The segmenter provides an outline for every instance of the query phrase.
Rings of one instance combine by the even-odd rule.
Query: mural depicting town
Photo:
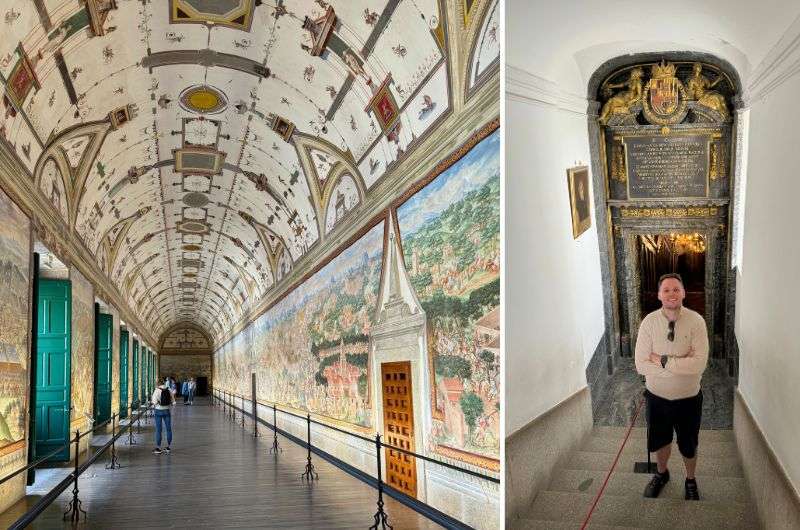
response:
[[[0,226],[0,450],[23,439],[25,434],[26,406],[25,401],[27,372],[26,368],[27,350],[27,319],[19,316],[28,314],[30,232],[28,218],[0,191],[0,216],[4,221]]]
[[[371,427],[373,423],[370,400],[369,375],[369,333],[373,322],[380,281],[384,226],[381,222],[267,312],[217,352],[214,377],[216,385],[250,395],[250,371],[257,373],[258,399],[304,410],[363,427]]]
[[[437,451],[456,457],[463,451],[498,459],[500,446],[500,369],[499,365],[500,221],[499,132],[495,132],[477,145],[465,156],[397,209],[406,267],[427,319],[427,342],[434,373],[434,388],[431,403],[434,420],[430,438]]]

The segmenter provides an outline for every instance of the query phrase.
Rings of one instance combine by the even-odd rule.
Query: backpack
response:
[[[162,406],[170,406],[172,402],[171,394],[169,390],[162,387],[159,399],[159,404]]]

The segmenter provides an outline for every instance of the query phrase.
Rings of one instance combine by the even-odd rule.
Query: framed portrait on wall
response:
[[[588,166],[577,166],[567,170],[572,221],[573,238],[576,239],[591,226],[591,204]]]

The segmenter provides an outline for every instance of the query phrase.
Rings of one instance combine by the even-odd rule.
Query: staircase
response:
[[[744,477],[732,430],[701,430],[696,474],[701,501],[684,501],[685,470],[677,446],[674,441],[669,466],[671,478],[657,499],[645,499],[642,494],[652,475],[632,473],[635,461],[645,461],[645,428],[634,428],[589,522],[588,529],[746,529],[751,530],[760,528]],[[512,527],[523,529],[559,530],[580,528],[611,467],[624,438],[627,428],[597,426],[593,431],[583,447],[569,458],[566,464],[555,472],[547,490],[538,494],[527,513]]]

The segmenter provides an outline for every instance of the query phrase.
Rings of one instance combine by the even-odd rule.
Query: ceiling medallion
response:
[[[202,249],[202,247],[198,245],[192,244],[187,244],[182,246],[182,249],[186,251],[198,251]]]
[[[179,97],[180,105],[185,110],[201,114],[216,114],[222,112],[227,108],[228,102],[227,98],[221,90],[208,85],[197,85],[185,88]]]
[[[206,205],[209,201],[208,197],[203,193],[199,192],[190,192],[185,195],[182,200],[187,205],[191,207],[201,208]]]
[[[210,233],[210,228],[208,224],[204,222],[200,221],[187,221],[179,221],[176,226],[177,231],[181,233],[196,234],[200,234],[204,235]]]

